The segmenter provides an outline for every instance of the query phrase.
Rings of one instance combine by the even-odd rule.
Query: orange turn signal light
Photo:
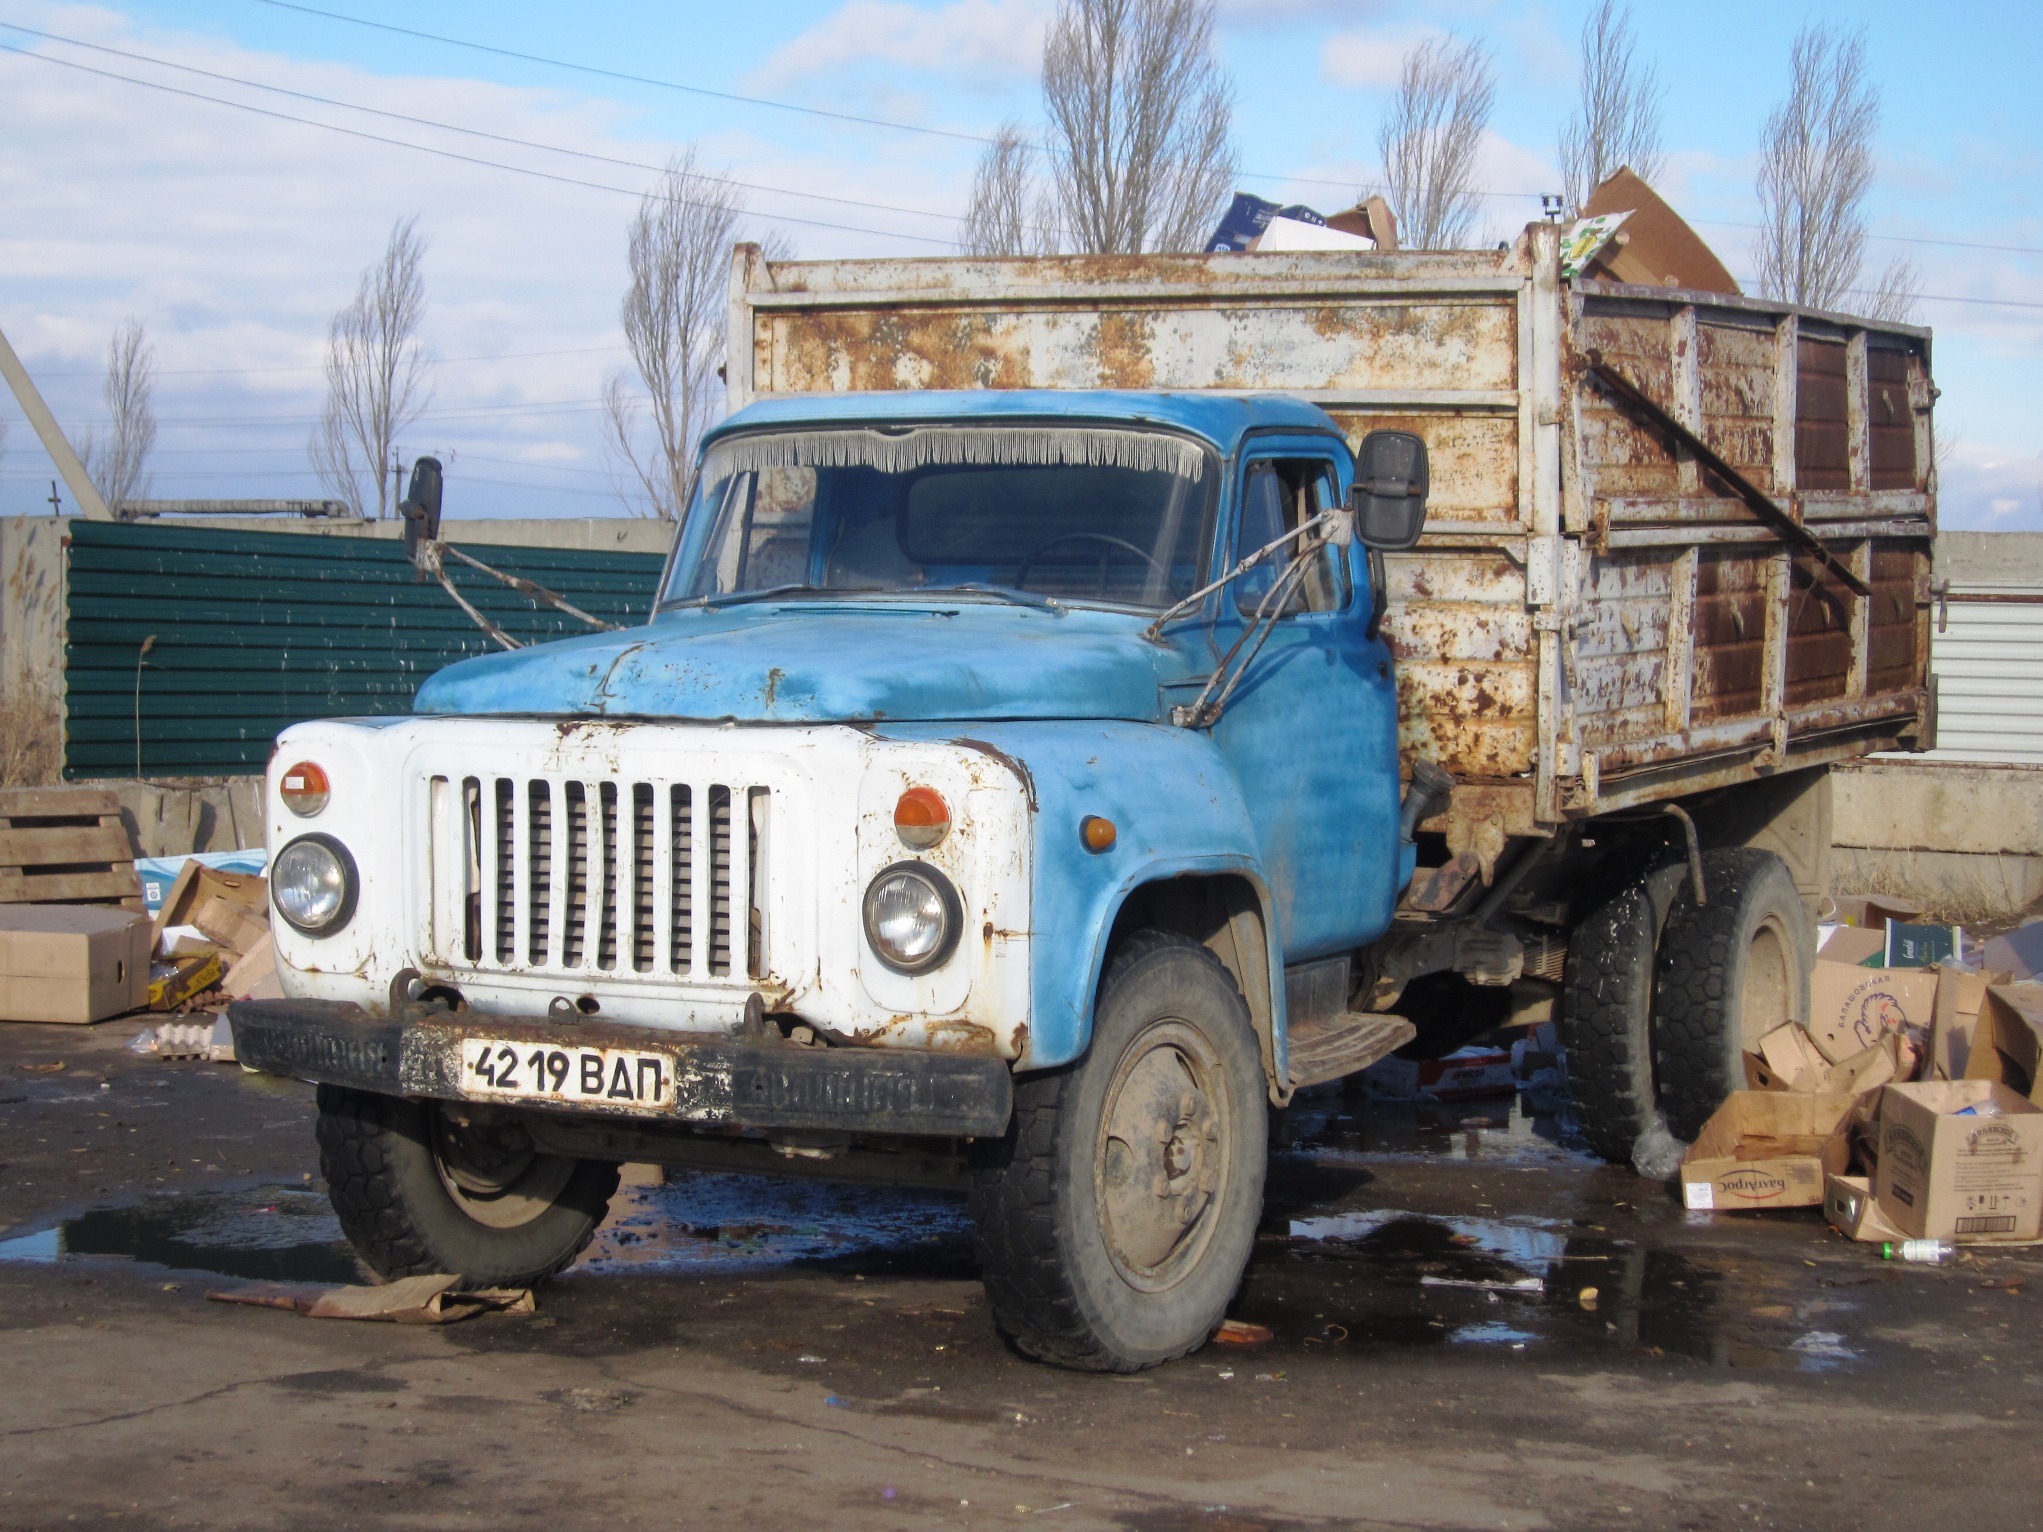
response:
[[[1081,823],[1081,837],[1088,850],[1097,853],[1105,852],[1115,845],[1117,838],[1117,828],[1111,820],[1098,816],[1089,816]]]
[[[894,812],[894,824],[900,840],[912,849],[927,850],[941,843],[950,828],[950,812],[944,799],[935,789],[917,786],[907,789],[898,799]]]
[[[330,795],[330,782],[322,767],[310,762],[299,762],[282,774],[279,786],[280,795],[286,807],[300,817],[315,817],[327,806]]]

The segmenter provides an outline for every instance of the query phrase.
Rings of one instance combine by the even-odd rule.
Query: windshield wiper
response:
[[[1049,611],[1061,616],[1068,610],[1064,604],[1046,595],[983,582],[970,582],[947,587],[924,587],[924,593],[939,593],[949,591],[966,592],[990,596],[1007,603]]]
[[[797,593],[833,596],[877,592],[881,587],[818,587],[802,582],[794,582],[757,590],[733,592],[700,597],[676,604],[682,607],[717,608],[730,605],[749,603]]]

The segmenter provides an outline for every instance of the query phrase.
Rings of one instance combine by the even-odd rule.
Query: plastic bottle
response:
[[[1884,1242],[1881,1251],[1883,1259],[1928,1264],[1940,1263],[1956,1255],[1956,1246],[1948,1241],[1924,1239],[1911,1239],[1898,1242]]]

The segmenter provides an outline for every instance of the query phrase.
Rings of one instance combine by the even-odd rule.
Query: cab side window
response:
[[[1237,561],[1336,505],[1337,485],[1332,465],[1321,459],[1263,459],[1250,463],[1243,480],[1240,521],[1234,556]],[[1335,611],[1346,606],[1350,593],[1348,573],[1339,549],[1329,548],[1315,552],[1283,608],[1284,614]],[[1235,583],[1235,602],[1241,614],[1252,617],[1272,588],[1299,557],[1297,541],[1276,551]]]

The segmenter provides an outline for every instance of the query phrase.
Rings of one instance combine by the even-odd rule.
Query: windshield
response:
[[[662,602],[673,603],[807,590],[852,593],[984,589],[1147,609],[1162,609],[1200,585],[1210,544],[1218,470],[1208,450],[1180,436],[1126,429],[975,426],[756,434],[725,439],[711,446]]]

